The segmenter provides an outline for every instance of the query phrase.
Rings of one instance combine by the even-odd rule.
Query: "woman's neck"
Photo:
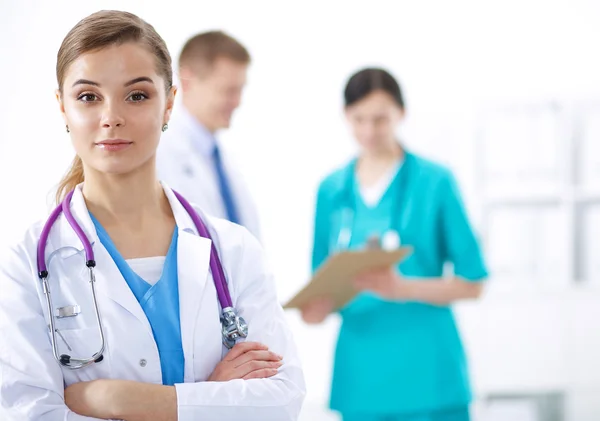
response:
[[[403,149],[399,143],[395,141],[388,146],[382,147],[376,149],[363,151],[360,158],[361,163],[368,163],[369,165],[380,166],[385,166],[398,161],[403,157],[404,153]]]
[[[83,193],[88,209],[103,225],[112,226],[122,226],[132,230],[143,229],[147,222],[166,216],[172,217],[171,209],[163,189],[157,180],[155,174],[154,166],[148,166],[127,174],[107,174],[88,169],[83,187]]]
[[[364,186],[369,186],[375,183],[395,164],[403,158],[404,152],[402,148],[398,143],[394,143],[391,147],[370,151],[366,151],[359,157],[356,169],[360,184]]]

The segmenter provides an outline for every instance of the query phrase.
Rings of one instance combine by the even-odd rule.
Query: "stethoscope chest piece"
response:
[[[238,339],[245,338],[248,336],[248,325],[244,319],[238,315],[236,310],[232,307],[228,307],[223,309],[221,317],[222,332],[223,338],[223,343],[229,350],[233,347]]]

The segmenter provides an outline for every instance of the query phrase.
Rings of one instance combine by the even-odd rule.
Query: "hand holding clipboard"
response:
[[[294,308],[300,309],[314,299],[325,297],[332,299],[334,303],[334,310],[341,308],[354,298],[359,292],[352,283],[355,277],[361,273],[372,270],[382,269],[395,266],[412,252],[412,247],[403,247],[390,251],[375,247],[362,250],[350,250],[341,252],[331,256],[317,271],[309,283],[284,305],[285,309]]]

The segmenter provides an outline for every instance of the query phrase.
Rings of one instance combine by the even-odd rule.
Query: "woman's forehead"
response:
[[[69,67],[65,80],[67,87],[82,79],[92,81],[100,85],[106,84],[123,83],[139,77],[148,77],[156,83],[160,77],[157,73],[156,57],[141,45],[133,43],[126,43],[119,45],[114,45],[82,54]]]

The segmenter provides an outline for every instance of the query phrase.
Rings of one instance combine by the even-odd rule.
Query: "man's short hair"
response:
[[[188,67],[196,71],[200,71],[212,67],[217,59],[222,58],[227,58],[242,64],[249,64],[251,60],[250,55],[244,46],[234,38],[222,31],[210,31],[195,35],[186,42],[179,57],[179,68]]]

